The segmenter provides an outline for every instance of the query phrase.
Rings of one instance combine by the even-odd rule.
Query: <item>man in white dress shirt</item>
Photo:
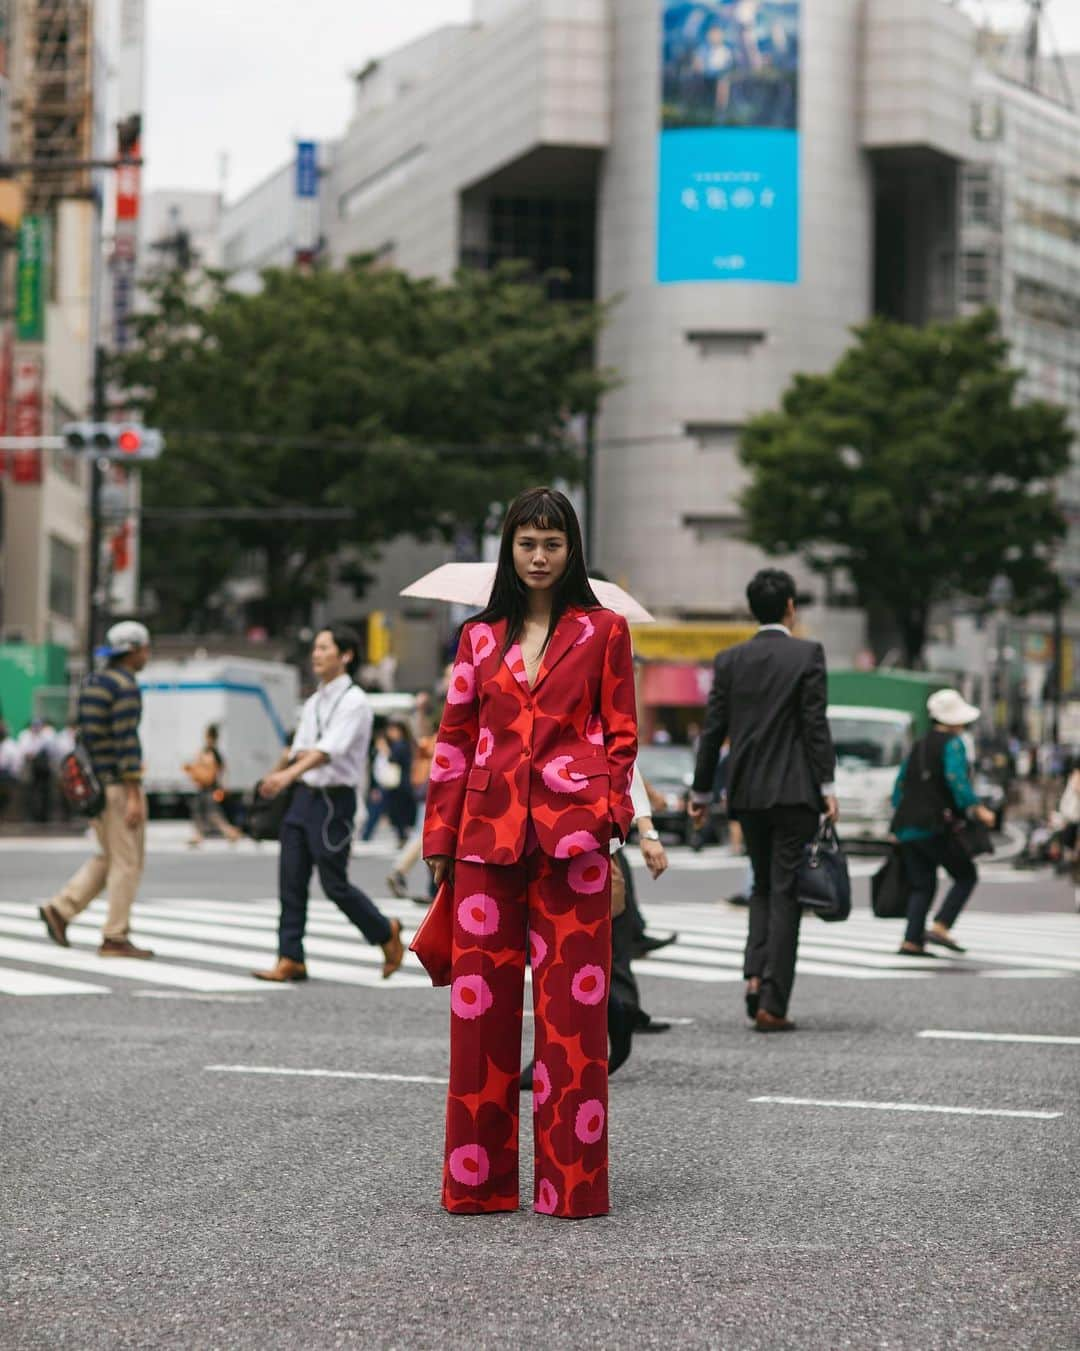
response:
[[[371,944],[383,947],[383,978],[393,975],[404,959],[400,921],[386,918],[367,895],[349,882],[347,868],[354,827],[358,787],[365,783],[373,714],[367,695],[353,680],[360,649],[358,637],[351,629],[335,626],[318,632],[312,648],[312,669],[320,683],[317,691],[305,702],[297,732],[279,767],[262,781],[261,794],[271,799],[295,784],[295,791],[281,827],[279,873],[280,920],[277,964],[270,970],[253,972],[257,979],[284,982],[307,980],[303,946],[311,873],[317,868],[323,889]]]

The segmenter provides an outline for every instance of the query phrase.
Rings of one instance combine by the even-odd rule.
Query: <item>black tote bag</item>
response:
[[[909,889],[900,848],[894,845],[884,863],[871,880],[872,911],[876,917],[889,919],[906,918]]]

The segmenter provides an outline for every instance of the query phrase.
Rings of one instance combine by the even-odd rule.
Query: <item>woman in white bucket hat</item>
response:
[[[976,866],[956,839],[955,824],[966,816],[991,827],[994,814],[980,804],[973,788],[962,734],[981,714],[954,689],[941,689],[928,698],[927,709],[934,726],[917,742],[899,772],[893,794],[894,816],[892,828],[900,846],[909,889],[906,932],[899,951],[904,956],[937,956],[927,948],[928,941],[960,954],[965,950],[952,936],[951,929],[978,882]],[[953,882],[929,929],[925,923],[936,891],[939,867],[944,867]]]

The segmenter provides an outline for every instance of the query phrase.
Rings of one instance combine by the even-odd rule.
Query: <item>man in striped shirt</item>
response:
[[[142,755],[138,729],[141,715],[141,697],[135,676],[149,660],[150,636],[145,626],[132,620],[114,624],[106,634],[108,665],[84,680],[78,704],[78,734],[107,795],[105,807],[92,822],[100,849],[39,912],[52,940],[68,947],[67,925],[103,891],[107,890],[108,908],[99,956],[150,959],[153,951],[133,945],[128,934],[130,914],[143,869],[146,809],[142,785]]]

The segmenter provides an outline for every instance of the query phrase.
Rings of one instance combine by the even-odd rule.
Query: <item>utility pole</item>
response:
[[[90,532],[89,540],[88,597],[85,668],[87,675],[94,670],[94,655],[102,610],[101,599],[101,568],[100,563],[102,528],[101,498],[103,481],[103,465],[108,462],[94,453],[90,458],[89,493],[88,508]],[[105,351],[99,340],[94,344],[92,416],[96,423],[104,422],[106,418]]]

